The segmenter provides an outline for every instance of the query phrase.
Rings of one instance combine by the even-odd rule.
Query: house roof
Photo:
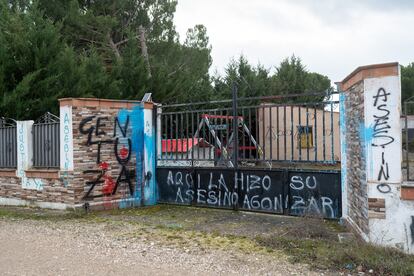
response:
[[[192,147],[193,147],[197,145],[200,147],[210,147],[211,145],[203,139],[201,138],[185,138],[183,139],[164,139],[160,142],[162,142],[162,152],[165,153],[181,153],[186,152],[192,149]]]

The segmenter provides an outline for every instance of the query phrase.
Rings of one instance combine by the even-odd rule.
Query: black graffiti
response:
[[[378,185],[377,186],[377,190],[382,193],[384,194],[392,192],[391,191],[391,187],[387,184],[383,183]]]
[[[102,128],[106,126],[102,121],[107,120],[109,120],[105,117],[98,117],[96,121],[95,125],[90,125],[89,128],[85,129],[86,125],[91,122],[97,117],[95,116],[90,116],[85,118],[81,121],[79,126],[79,130],[81,134],[88,135],[87,141],[86,143],[89,147],[89,145],[100,144],[111,144],[113,140],[92,140],[94,132],[96,137],[106,135],[106,133]]]
[[[129,125],[129,116],[127,116],[124,126],[122,127],[117,117],[115,120],[114,134],[115,140],[114,147],[114,151],[117,161],[121,166],[121,170],[117,180],[116,185],[114,189],[113,194],[115,194],[118,187],[120,183],[126,183],[129,188],[130,195],[133,196],[134,191],[132,186],[131,175],[132,174],[130,170],[128,170],[127,166],[131,158],[132,148],[132,142],[131,138],[127,137],[127,133]],[[118,127],[121,131],[121,139],[127,139],[127,143],[128,147],[126,148],[124,144],[120,150],[119,145],[120,137],[116,137]]]
[[[395,141],[394,137],[388,134],[391,127],[389,123],[390,115],[390,111],[387,106],[388,98],[391,94],[386,92],[385,88],[380,88],[375,96],[373,96],[374,100],[373,106],[377,108],[377,113],[373,115],[374,119],[373,134],[373,139],[372,146],[377,147],[382,147],[384,150],[386,146],[391,144]],[[389,180],[390,176],[389,169],[389,165],[385,158],[385,151],[382,152],[381,164],[377,179],[378,181]],[[387,193],[391,191],[391,188],[386,184],[382,184],[377,186],[378,190],[383,193]],[[380,139],[374,139],[376,138],[382,138]],[[381,104],[378,102],[381,101]],[[379,140],[380,142],[376,142]]]
[[[125,183],[128,184],[129,192],[132,197],[134,193],[132,184],[131,180],[131,176],[135,175],[135,172],[131,170],[129,170],[124,166],[123,165],[120,173],[117,179],[116,184],[113,190],[112,195],[115,195],[117,191],[118,187],[121,183]]]
[[[340,217],[341,210],[340,185],[340,178],[335,174],[303,173],[297,172],[293,173],[281,171],[239,170],[235,171],[216,169],[194,169],[196,170],[157,168],[157,174],[159,189],[159,200],[164,203],[185,204],[192,204],[201,206],[221,208],[234,208],[242,210],[270,212],[275,213],[288,213],[294,215],[302,215],[306,213],[314,213],[329,218]]]
[[[411,216],[412,221],[410,226],[411,234],[412,244],[414,244],[414,216]]]
[[[119,118],[115,118],[115,125],[114,130],[113,137],[116,137],[117,135],[117,129],[119,128],[121,132],[123,137],[125,137],[127,136],[127,132],[129,124],[129,116],[127,116],[125,125],[122,127],[118,119]]]
[[[392,94],[386,92],[384,88],[380,88],[377,93],[378,94],[372,97],[375,99],[374,103],[374,107],[376,107],[378,103],[378,101],[381,97],[383,102],[387,102],[388,100],[388,96]]]
[[[126,148],[124,144],[121,149],[120,151],[119,148],[119,138],[116,138],[114,144],[114,150],[116,158],[119,164],[120,164],[123,166],[127,165],[129,162],[131,158],[131,156],[132,142],[130,138],[127,139],[128,148]],[[121,152],[124,151],[125,153]]]
[[[384,88],[380,88],[375,96],[372,97],[375,99],[373,106],[377,108],[381,115],[377,114],[373,116],[374,118],[373,134],[373,138],[382,138],[383,143],[372,143],[372,146],[379,147],[384,147],[394,142],[396,140],[392,136],[388,135],[389,130],[391,127],[389,124],[389,119],[390,111],[387,107],[388,96],[391,94],[386,92]],[[378,100],[382,100],[384,104],[378,105]]]
[[[88,135],[87,144],[88,145],[90,145],[92,140],[92,135],[94,128],[92,125],[89,129],[85,130],[85,126],[87,123],[92,121],[96,116],[90,116],[85,118],[80,122],[79,126],[79,130],[81,134]]]
[[[385,154],[386,153],[382,152],[382,161],[381,166],[378,177],[378,181],[382,181],[383,179],[388,180],[390,178],[389,171],[389,166],[387,162],[385,160]]]
[[[93,136],[95,133],[96,138],[100,136],[106,135],[106,132],[101,128],[105,127],[105,124],[101,122],[108,119],[105,117],[98,117],[94,126],[92,123],[89,127],[90,128],[85,129],[86,125],[91,122],[97,117],[95,116],[90,116],[85,118],[80,122],[79,129],[80,133],[88,136],[86,144],[87,145],[89,146],[97,144],[97,159],[96,163],[99,164],[101,163],[101,151],[102,145],[108,144],[112,144],[114,142],[113,141],[109,139],[105,140],[93,140]]]
[[[285,130],[277,130],[276,127],[272,127],[274,126],[270,127],[267,127],[266,135],[265,136],[266,138],[270,138],[273,140],[277,140],[279,137],[292,136],[296,138],[298,138],[302,135],[301,134],[299,131]],[[334,135],[333,134],[333,130],[329,129],[325,129],[324,131],[323,129],[322,135],[326,137]],[[310,124],[309,127],[311,127]]]
[[[97,184],[101,184],[104,183],[103,177],[106,172],[107,171],[101,170],[89,170],[82,172],[85,174],[98,174],[98,176],[92,181],[87,181],[85,185],[90,186],[88,190],[84,196],[83,199],[86,199],[98,197],[102,197],[103,195],[94,196],[90,196],[90,195],[94,189]]]
[[[106,139],[104,137],[109,135],[104,130],[106,126],[105,121],[109,121],[107,117],[90,116],[85,118],[79,123],[79,132],[87,136],[86,146],[97,145],[97,155],[96,164],[98,164],[100,168],[99,170],[87,170],[82,173],[87,174],[95,174],[96,176],[94,180],[86,182],[86,186],[90,186],[83,199],[88,199],[112,195],[115,195],[118,189],[121,184],[126,184],[130,195],[133,196],[133,187],[132,180],[135,176],[135,170],[128,168],[132,153],[132,141],[128,134],[129,122],[130,120],[128,115],[125,122],[122,126],[117,117],[114,121],[113,137]],[[115,183],[109,173],[109,163],[101,161],[101,150],[104,145],[112,145],[117,162],[122,166]],[[90,196],[98,184],[101,185],[104,184],[101,194]],[[121,136],[118,136],[118,128],[120,131]]]
[[[133,188],[132,183],[130,180],[135,174],[135,170],[129,170],[125,167],[122,167],[121,171],[119,175],[115,184],[111,187],[105,190],[105,186],[103,193],[97,195],[91,196],[92,191],[95,189],[96,185],[101,184],[108,183],[108,186],[111,186],[112,178],[106,174],[108,169],[96,170],[89,170],[82,172],[85,174],[97,174],[97,176],[94,180],[86,182],[86,186],[90,186],[88,190],[82,199],[89,199],[98,198],[109,195],[115,195],[120,184],[123,183],[127,183],[128,185],[129,191],[132,196],[133,192]]]

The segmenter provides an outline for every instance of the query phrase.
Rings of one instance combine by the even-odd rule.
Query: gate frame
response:
[[[185,106],[188,104],[174,104],[172,105],[159,105],[155,111],[156,115],[157,149],[156,176],[158,185],[159,197],[161,190],[160,181],[158,173],[158,169],[169,170],[190,170],[192,174],[196,174],[197,172],[206,170],[228,172],[257,171],[262,173],[271,172],[277,172],[282,173],[283,177],[282,181],[283,197],[288,196],[290,203],[292,196],[289,175],[295,172],[306,174],[319,173],[333,175],[337,176],[338,208],[337,216],[333,219],[339,219],[342,215],[342,201],[341,178],[341,172],[339,167],[338,170],[326,168],[321,170],[307,169],[273,168],[271,162],[268,168],[261,168],[243,167],[239,168],[239,162],[241,161],[238,157],[238,151],[235,151],[232,157],[233,166],[221,167],[202,167],[194,165],[194,151],[192,151],[192,157],[190,161],[187,154],[187,159],[163,159],[162,139],[163,131],[162,126],[163,122],[162,111],[163,108],[174,107],[176,108]],[[227,117],[232,117],[232,123],[233,133],[237,136],[233,139],[238,142],[235,147],[238,148],[239,146],[237,135],[238,135],[238,121],[239,123],[238,104],[238,100],[267,100],[282,99],[286,97],[319,96],[332,97],[332,93],[322,93],[296,94],[288,96],[284,95],[261,97],[243,98],[237,99],[237,85],[234,84],[232,90],[233,96],[231,100],[222,100],[200,103],[193,103],[197,105],[209,104],[232,103],[231,114],[227,114]],[[319,162],[314,163],[329,165],[336,165],[339,161],[334,160],[333,156],[334,152],[333,135],[333,104],[339,104],[339,101],[335,101],[331,99],[325,100],[317,105],[329,104],[330,108],[331,116],[330,120],[332,137],[331,155],[331,160]],[[160,161],[176,161],[178,160],[185,161],[190,166],[159,165]],[[291,202],[287,209],[284,202],[282,215],[293,215],[291,211]],[[194,196],[192,204],[183,204],[201,207],[222,208],[224,207],[204,206],[199,206]],[[298,162],[294,160],[283,160],[289,163],[298,163],[315,162],[308,160],[301,160]],[[176,148],[178,148],[178,124],[176,127]],[[231,209],[236,210],[240,210],[239,201]],[[324,119],[323,125],[325,128],[325,108],[322,108]],[[159,198],[158,202],[164,203],[175,204],[173,203],[164,201]],[[195,182],[192,188],[194,195],[196,188]],[[270,161],[260,158],[254,161]],[[201,127],[196,127],[196,133],[198,134]],[[259,139],[256,137],[259,147],[261,147]],[[325,143],[325,130],[324,128],[323,137]],[[186,137],[187,141],[194,138]],[[274,213],[276,212],[268,211],[264,213]],[[269,160],[271,161],[280,162],[280,160]],[[338,140],[340,137],[340,132],[338,132]],[[292,157],[293,155],[293,142],[292,144]],[[181,140],[181,146],[183,149],[183,143]],[[171,127],[171,134],[174,131]],[[170,140],[175,140],[172,136]],[[168,128],[166,133],[168,136]],[[197,135],[195,139],[199,139]],[[293,134],[291,134],[292,138],[293,141]],[[166,137],[167,141],[170,138]],[[317,143],[316,138],[314,143]],[[190,102],[189,105],[194,104]],[[314,109],[316,113],[316,107]],[[267,139],[263,137],[263,140]],[[265,107],[260,107],[264,109]],[[169,114],[168,112],[165,116]],[[309,123],[307,119],[307,124]],[[188,124],[188,116],[187,121]],[[325,153],[325,145],[324,146]]]
[[[0,169],[16,169],[17,167],[17,123],[14,119],[2,117],[0,119],[0,130],[11,130],[9,134],[3,136],[7,136],[6,139],[2,139],[5,138],[0,136],[0,144],[4,143],[3,146],[7,149],[8,145],[10,146],[11,143],[11,149],[12,153],[6,154],[4,152],[0,152],[0,159],[4,161],[3,167],[0,163]],[[14,128],[14,134],[12,133]]]

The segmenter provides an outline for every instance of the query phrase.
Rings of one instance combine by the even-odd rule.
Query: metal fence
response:
[[[158,166],[185,166],[222,167],[236,167],[240,166],[251,167],[271,167],[276,163],[311,163],[336,164],[340,159],[340,139],[338,101],[333,100],[334,94],[318,93],[246,98],[237,98],[237,90],[234,88],[233,99],[196,103],[164,105],[157,112],[159,137]]]
[[[47,113],[37,120],[33,126],[32,134],[33,136],[33,167],[42,168],[58,168],[60,165],[60,119],[56,116],[50,113]]]
[[[0,168],[17,168],[17,141],[16,137],[17,133],[16,123],[13,119],[0,118]]]
[[[412,98],[406,99],[403,103],[403,116],[401,116],[402,134],[402,138],[403,164],[402,169],[403,167],[403,177],[405,181],[414,181],[414,97],[410,97]]]

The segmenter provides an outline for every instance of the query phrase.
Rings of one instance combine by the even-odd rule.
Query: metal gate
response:
[[[0,118],[0,168],[17,168],[17,138],[16,140],[17,132],[16,123],[13,119]]]
[[[33,128],[32,132],[33,138],[33,166],[37,168],[58,168],[60,165],[60,118],[48,112],[47,112],[33,124]]]
[[[340,159],[340,139],[338,103],[332,94],[316,93],[263,97],[243,98],[237,99],[237,91],[234,87],[233,99],[197,103],[164,105],[157,110],[158,151],[157,170],[157,180],[159,192],[159,202],[166,203],[225,208],[295,215],[314,214],[329,218],[341,218],[341,187],[339,163]]]

